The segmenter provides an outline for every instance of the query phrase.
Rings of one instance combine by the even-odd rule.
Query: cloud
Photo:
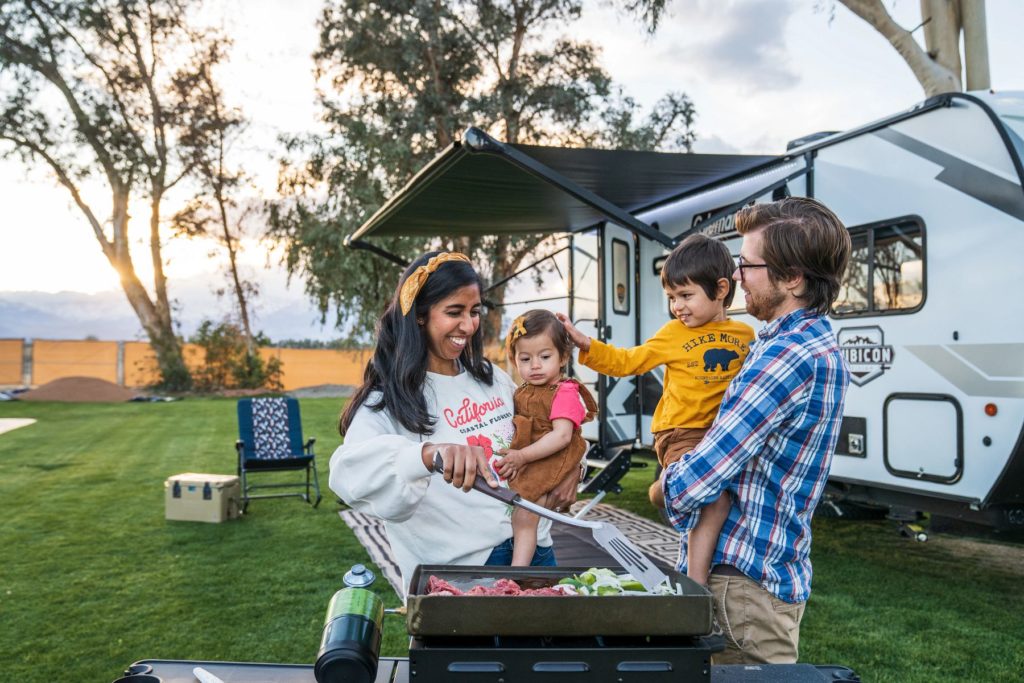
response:
[[[686,70],[710,80],[726,81],[755,90],[774,90],[794,88],[800,81],[800,75],[791,63],[786,47],[786,31],[789,20],[798,9],[795,0],[738,0],[726,1],[690,0],[673,5],[673,32],[678,38],[675,45],[667,51],[667,57],[673,62],[686,65]]]
[[[705,136],[699,136],[695,142],[693,151],[696,153],[709,154],[738,154],[743,151],[738,147],[726,141],[716,134]]]

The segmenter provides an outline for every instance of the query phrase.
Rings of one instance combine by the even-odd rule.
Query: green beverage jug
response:
[[[318,683],[372,683],[376,677],[381,640],[384,609],[383,602],[375,593],[364,588],[346,587],[336,592],[329,603],[320,647],[314,669],[315,678]]]

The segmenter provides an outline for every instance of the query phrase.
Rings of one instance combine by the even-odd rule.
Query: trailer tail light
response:
[[[993,403],[989,403],[985,405],[984,411],[986,415],[991,416],[995,416],[998,411],[997,405]]]

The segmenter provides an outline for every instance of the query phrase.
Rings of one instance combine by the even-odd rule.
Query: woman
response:
[[[492,487],[498,484],[488,464],[496,451],[509,445],[513,432],[513,381],[483,357],[480,326],[482,282],[466,256],[457,253],[431,252],[416,259],[402,275],[394,297],[378,322],[376,346],[362,383],[340,418],[339,431],[346,439],[330,460],[330,488],[355,509],[382,518],[406,587],[417,564],[510,564],[512,532],[508,507],[487,495],[470,490],[477,476],[483,476]],[[540,528],[533,565],[554,565],[548,524]],[[567,506],[575,497],[575,474],[558,486],[555,505]],[[445,474],[432,475],[434,454],[441,454]]]

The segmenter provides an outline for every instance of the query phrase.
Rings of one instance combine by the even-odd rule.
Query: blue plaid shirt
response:
[[[663,486],[671,523],[684,533],[696,526],[699,508],[716,500],[725,489],[733,495],[733,501],[711,563],[731,564],[783,601],[804,602],[810,594],[812,570],[809,556],[811,544],[811,517],[823,491],[841,424],[849,373],[828,320],[801,308],[767,324],[759,333],[746,361],[726,391],[718,416],[698,448],[667,468]],[[687,535],[683,533],[679,567],[685,572]]]

